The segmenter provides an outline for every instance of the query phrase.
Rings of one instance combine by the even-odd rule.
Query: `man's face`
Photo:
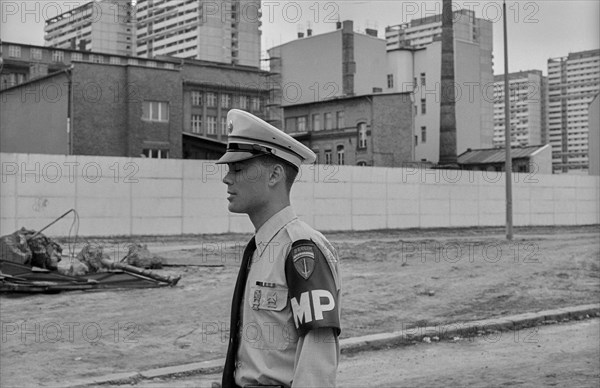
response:
[[[245,213],[247,214],[255,212],[262,208],[268,201],[268,186],[269,174],[268,167],[259,162],[256,158],[236,163],[228,163],[228,172],[222,181],[227,185],[228,201],[228,210],[234,213]]]

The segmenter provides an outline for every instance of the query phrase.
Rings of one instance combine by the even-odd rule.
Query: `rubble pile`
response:
[[[50,270],[56,271],[58,267],[58,263],[61,261],[62,249],[58,243],[42,234],[32,230],[22,228],[9,235],[0,237],[0,248],[3,260]]]
[[[148,269],[162,269],[163,263],[161,258],[150,253],[146,245],[134,244],[130,246],[127,254],[120,262],[112,261],[109,255],[105,254],[102,246],[86,244],[75,258],[71,259],[69,266],[60,266],[62,251],[60,245],[40,232],[23,228],[9,235],[0,237],[0,292],[54,292],[79,289],[160,287],[166,285],[175,286],[182,277],[156,273]]]

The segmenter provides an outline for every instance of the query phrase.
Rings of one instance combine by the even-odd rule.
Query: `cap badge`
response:
[[[231,133],[233,130],[233,122],[231,119],[228,124],[228,133]]]

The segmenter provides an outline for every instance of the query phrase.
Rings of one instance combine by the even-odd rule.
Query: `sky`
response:
[[[600,0],[564,0],[512,1],[508,0],[507,5],[509,72],[533,69],[542,70],[546,75],[548,58],[563,57],[569,53],[600,48]],[[303,0],[286,1],[276,0],[262,0],[262,50],[296,39],[297,33],[311,27],[315,34],[333,31],[337,20],[354,20],[355,30],[362,31],[366,28],[377,28],[379,38],[384,38],[386,26],[404,23],[413,19],[441,13],[441,1],[415,1],[383,0],[357,1],[353,0],[331,1]],[[34,1],[30,0],[0,0],[0,40],[29,44],[44,45],[43,34],[44,20],[83,4],[89,0]],[[475,11],[477,16],[493,21],[494,74],[504,74],[503,49],[502,1],[487,1],[453,1],[454,9],[470,9]],[[219,0],[205,0],[218,5]]]

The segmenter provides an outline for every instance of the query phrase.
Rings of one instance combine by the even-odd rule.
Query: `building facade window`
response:
[[[332,129],[333,127],[332,113],[329,112],[324,114],[325,128],[327,130]]]
[[[112,64],[119,65],[121,62],[121,58],[117,57],[113,57],[115,56],[111,57],[110,58],[110,64]]]
[[[197,106],[201,105],[202,103],[202,93],[199,91],[192,91],[191,94],[191,99],[192,105]]]
[[[100,55],[96,55],[92,54],[90,56],[90,61],[94,63],[98,63],[100,64],[104,63],[104,57]]]
[[[344,111],[338,111],[336,115],[336,121],[337,129],[342,129],[345,127],[344,118]]]
[[[342,145],[338,145],[336,151],[337,149],[337,164],[340,165],[344,165],[345,163],[345,155],[344,146]]]
[[[206,106],[209,107],[216,107],[216,101],[217,97],[215,93],[209,92],[210,93],[206,93]]]
[[[286,132],[290,133],[295,132],[296,120],[295,118],[289,118],[289,117],[285,119],[285,125],[284,127]]]
[[[394,87],[394,83],[393,74],[388,74],[387,77],[387,86],[388,88],[392,88]]]
[[[169,158],[169,150],[167,149],[143,149],[142,153],[145,157],[152,158],[166,159]]]
[[[128,60],[128,64],[131,65],[138,65],[138,60],[134,58],[129,58]]]
[[[217,118],[214,116],[207,116],[207,134],[212,135],[216,134]]]
[[[242,109],[247,109],[248,101],[248,100],[247,96],[239,96],[239,108]]]
[[[227,125],[226,118],[225,116],[221,116],[220,119],[220,130],[222,135],[227,135]]]
[[[367,163],[364,161],[359,161],[358,163],[357,161],[357,166],[367,166]]]
[[[426,126],[422,126],[421,129],[421,143],[426,143],[427,137],[427,135]]]
[[[297,117],[297,131],[301,132],[306,131],[306,117],[304,116],[299,116],[301,117]]]
[[[142,105],[142,119],[150,121],[168,122],[169,118],[169,111],[167,102],[155,101],[144,101]]]
[[[361,149],[366,149],[367,147],[367,128],[366,123],[359,123],[357,128],[358,134],[358,148]]]
[[[325,159],[325,164],[331,165],[332,163],[332,151],[330,149],[326,149],[324,153]]]
[[[147,67],[151,67],[155,68],[157,67],[157,63],[153,61],[147,61],[146,64]]]
[[[424,98],[422,99],[421,100],[421,114],[426,114],[426,99]]]
[[[261,107],[260,100],[260,98],[256,97],[252,97],[250,101],[251,101],[251,110],[256,111],[260,111]]]
[[[231,104],[231,95],[229,94],[221,94],[220,99],[221,99],[220,104],[222,108],[230,108]]]
[[[30,50],[30,55],[31,59],[36,60],[41,60],[42,58],[42,49],[32,48]]]
[[[422,72],[424,73],[420,73],[420,80],[421,86],[426,86],[426,73]]]
[[[21,48],[20,46],[10,45],[9,48],[9,57],[12,57],[17,58],[21,57]]]
[[[202,117],[203,116],[199,115],[193,114],[191,117],[191,131],[194,133],[201,133]]]
[[[64,53],[63,51],[55,50],[52,53],[52,60],[55,62],[63,62],[64,60]]]
[[[70,54],[71,60],[72,61],[81,61],[83,60],[83,56],[82,53],[74,52]]]
[[[313,114],[312,117],[312,130],[315,131],[319,131],[320,129],[320,114]]]

